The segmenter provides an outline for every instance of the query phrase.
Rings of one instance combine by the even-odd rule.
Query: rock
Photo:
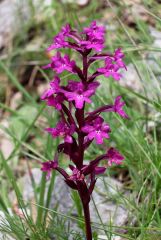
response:
[[[84,6],[88,4],[89,2],[89,0],[61,0],[63,4],[64,3],[75,3],[80,6]]]
[[[160,39],[161,41],[161,32],[157,30],[153,27],[149,26],[149,30],[152,37],[154,37],[154,39]]]
[[[76,3],[80,6],[84,6],[88,4],[89,2],[89,0],[77,0]]]
[[[122,238],[123,237],[117,236],[113,236],[112,235],[111,240],[126,240]],[[107,237],[103,235],[99,235],[98,238],[99,239],[104,240],[108,240],[110,238],[107,238]]]
[[[15,93],[11,98],[10,105],[10,107],[11,109],[16,110],[17,108],[20,104],[22,100],[22,93],[20,92]]]
[[[42,83],[38,85],[37,89],[37,93],[40,98],[41,96],[49,86],[49,84],[47,83]]]
[[[0,147],[2,152],[4,156],[4,158],[8,158],[12,151],[13,151],[14,147],[13,141],[12,140],[6,132],[5,134],[5,131],[1,129],[0,130]],[[5,128],[9,128],[9,124],[7,120],[3,120],[2,122],[1,120],[1,126],[3,126]]]
[[[161,51],[150,51],[147,55],[147,64],[155,75],[157,75],[157,80],[159,80],[158,82],[161,82],[160,66],[159,63],[161,60]],[[159,31],[152,27],[149,27],[149,30],[150,34],[153,38],[153,42],[152,46],[155,48],[160,48],[161,46],[161,31]],[[152,77],[152,82],[156,82],[156,79],[155,80],[153,75]],[[157,89],[158,87],[158,83],[157,84]],[[158,90],[158,94],[160,94],[159,92]]]
[[[44,13],[45,15],[44,11],[45,7],[49,6],[52,2],[51,0],[47,0],[43,1],[40,5],[40,0],[35,0],[31,1],[32,3],[32,7],[30,3],[29,5],[29,1],[24,0],[18,1],[20,0],[11,0],[13,1],[8,0],[4,0],[0,2],[0,48],[8,46],[13,37],[18,33],[31,18],[32,17],[32,13],[31,8],[33,8],[37,11],[36,12],[35,18],[41,14],[41,18]]]
[[[153,44],[154,47],[159,48],[161,47],[161,31],[159,31],[152,27],[149,27],[149,30],[150,34],[153,38],[154,39]],[[154,58],[152,59],[158,58],[159,62],[161,59],[161,52],[159,51],[160,52],[156,51],[152,51],[154,52],[150,52],[150,54],[148,54],[148,58]]]
[[[100,177],[97,181],[95,189],[93,193],[93,199],[97,207],[99,213],[102,219],[103,223],[108,225],[109,222],[112,222],[113,225],[121,226],[122,225],[127,221],[127,212],[122,205],[118,205],[110,199],[113,197],[118,195],[117,194],[122,188],[122,184],[117,181],[113,179],[108,177],[103,177],[104,183]],[[92,202],[91,203],[91,218],[92,218],[94,222],[98,222],[98,217],[96,213],[95,208]]]
[[[124,70],[121,71],[122,77],[119,82],[122,86],[133,89],[133,90],[137,91],[141,91],[142,89],[142,85],[140,79],[136,70],[133,64],[132,63],[128,65],[127,66],[127,70],[128,71]]]
[[[129,6],[136,4],[138,4],[142,1],[140,0],[124,0],[124,3]]]

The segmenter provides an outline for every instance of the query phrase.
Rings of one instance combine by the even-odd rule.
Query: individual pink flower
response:
[[[67,71],[74,73],[75,73],[74,69],[75,65],[75,61],[70,61],[70,59],[68,55],[66,54],[63,58],[59,52],[58,51],[55,57],[54,55],[51,59],[51,63],[43,67],[46,68],[51,68],[58,74],[59,74],[66,70]]]
[[[90,97],[95,93],[96,89],[99,85],[99,83],[98,82],[94,82],[88,85],[86,91],[83,84],[78,82],[70,81],[68,87],[70,90],[74,90],[72,92],[68,91],[63,91],[64,94],[67,98],[69,102],[74,101],[75,103],[76,108],[81,109],[83,108],[85,102],[90,103],[91,103],[91,101]]]
[[[93,49],[98,52],[101,52],[104,47],[104,42],[100,40],[90,39],[88,40],[84,40],[80,41],[80,45],[85,48],[91,50],[89,49]]]
[[[63,26],[60,32],[64,37],[69,37],[73,31],[71,28],[70,24],[67,23],[65,26]]]
[[[103,122],[105,121],[102,119],[104,118],[98,117],[94,120],[93,120],[91,124],[86,124],[83,128],[82,126],[82,131],[87,134],[87,139],[91,140],[95,139],[97,144],[101,144],[103,143],[103,139],[106,138],[108,139],[109,137],[108,133],[110,132],[110,128],[108,124]]]
[[[90,103],[92,102],[90,98],[89,98],[91,95],[91,91],[89,90],[87,91],[86,91],[79,93],[66,92],[65,95],[67,98],[69,102],[74,101],[75,103],[76,108],[81,109],[83,108],[85,102]]]
[[[105,27],[103,26],[98,26],[96,21],[92,21],[91,25],[89,27],[85,27],[83,30],[83,34],[84,32],[89,38],[93,38],[99,40],[100,40],[104,39],[105,33]]]
[[[42,165],[41,169],[43,172],[47,172],[47,178],[50,178],[51,171],[57,168],[58,166],[58,162],[56,161],[49,161],[41,163]]]
[[[119,72],[118,74],[118,70],[121,68],[116,64],[114,64],[113,65],[112,60],[111,58],[106,58],[105,63],[105,67],[102,68],[98,68],[97,70],[98,72],[103,74],[105,77],[109,77],[111,76],[116,80],[118,81],[118,79],[119,81],[122,75]]]
[[[50,51],[54,49],[63,48],[68,47],[68,45],[69,45],[67,41],[65,41],[65,38],[63,34],[61,33],[60,33],[54,37],[53,42],[47,49],[47,51]]]
[[[85,176],[83,175],[82,171],[71,165],[69,165],[69,167],[72,171],[72,176],[71,174],[69,179],[72,180],[76,181],[79,180],[84,180]]]
[[[121,68],[125,68],[126,70],[126,66],[122,59],[124,58],[124,53],[123,53],[121,48],[119,48],[115,50],[113,58],[114,58],[114,60],[119,67]]]
[[[41,100],[45,100],[49,98],[54,94],[59,92],[60,88],[59,83],[60,85],[60,78],[56,76],[53,81],[50,82],[50,88],[45,91],[41,97]]]
[[[86,38],[84,41],[84,39],[79,42],[80,46],[86,49],[93,49],[98,52],[102,51],[103,47],[104,49],[105,35],[105,30],[104,26],[98,26],[96,22],[97,21],[93,21],[89,27],[85,27],[83,31],[83,34],[86,34]]]
[[[80,169],[77,168],[72,165],[69,165],[69,167],[72,171],[72,175],[70,175],[70,179],[75,181],[79,180],[83,180],[85,179],[85,175],[86,176],[92,173],[92,172],[96,175],[102,174],[106,171],[106,167],[90,166],[90,162],[89,165],[82,165],[84,166]]]
[[[63,48],[64,48],[69,46],[68,40],[67,42],[65,38],[69,36],[71,32],[71,28],[69,24],[67,24],[63,27],[62,27],[61,31],[53,38],[53,43],[49,46],[47,50],[50,51],[54,49]]]
[[[124,159],[124,157],[114,148],[110,148],[107,152],[108,163],[110,167],[112,164],[113,163],[114,163],[118,165],[122,164],[122,162]]]
[[[47,104],[48,106],[52,106],[56,108],[54,109],[61,110],[62,108],[62,104],[64,100],[64,96],[62,94],[58,94],[55,96],[51,96],[46,99]]]
[[[125,104],[125,102],[121,102],[121,100],[120,102],[121,96],[117,96],[115,100],[114,105],[112,108],[114,111],[114,112],[118,113],[121,117],[125,118],[129,118],[129,117],[123,109],[123,107]]]
[[[55,128],[46,128],[45,130],[52,135],[53,138],[55,138],[59,136],[63,137],[65,142],[71,143],[73,142],[72,137],[72,135],[75,131],[75,127],[74,125],[70,125],[70,127],[65,123],[63,121],[59,121],[56,126]]]

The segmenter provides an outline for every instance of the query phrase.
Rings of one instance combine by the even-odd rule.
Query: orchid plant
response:
[[[43,68],[51,68],[55,73],[54,79],[50,83],[50,88],[45,91],[41,98],[47,105],[55,108],[60,114],[60,119],[55,127],[44,129],[54,138],[61,137],[63,142],[58,145],[54,160],[42,163],[42,171],[47,172],[48,178],[52,170],[58,171],[63,177],[66,184],[71,188],[77,191],[83,206],[87,240],[92,240],[92,235],[90,217],[89,205],[92,193],[97,179],[97,175],[104,173],[108,167],[114,164],[121,164],[124,158],[115,148],[111,147],[102,155],[98,156],[87,164],[84,164],[84,158],[85,152],[93,141],[98,145],[103,144],[104,139],[109,139],[111,130],[109,124],[105,122],[101,114],[104,112],[114,112],[118,114],[123,118],[129,118],[123,109],[125,103],[121,101],[121,96],[117,96],[113,104],[109,105],[105,105],[91,112],[86,112],[86,105],[92,103],[91,98],[95,93],[100,84],[97,78],[102,75],[108,78],[111,77],[117,81],[122,77],[118,70],[126,67],[123,61],[124,54],[120,48],[116,49],[113,53],[102,53],[105,41],[105,27],[97,25],[96,21],[93,21],[89,27],[85,27],[81,33],[74,29],[68,24],[62,28],[60,32],[54,37],[53,42],[46,51],[56,50],[62,48],[69,48],[79,53],[82,61],[82,68],[79,67],[73,59],[72,61],[67,54],[63,56],[58,52],[50,59],[50,63]],[[58,157],[61,152],[67,155],[71,161],[69,165],[71,174],[59,166]],[[63,71],[67,71],[77,76],[77,80],[68,80],[67,84],[63,85],[60,75]],[[91,64],[99,60],[104,60],[104,66],[96,70],[93,74],[89,74],[89,69]],[[105,163],[103,167],[99,165],[103,159]]]

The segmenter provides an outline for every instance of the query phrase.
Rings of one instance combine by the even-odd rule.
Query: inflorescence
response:
[[[107,167],[113,164],[121,164],[124,158],[115,148],[108,148],[106,152],[102,155],[98,156],[87,164],[84,164],[84,154],[85,152],[93,141],[97,144],[103,144],[104,139],[109,139],[111,130],[109,124],[105,122],[101,114],[105,112],[114,112],[118,114],[123,118],[128,118],[128,116],[123,109],[125,103],[121,101],[121,96],[117,96],[113,104],[102,106],[90,112],[86,112],[85,106],[92,103],[92,96],[94,96],[98,87],[100,86],[100,82],[96,80],[99,76],[103,75],[108,78],[111,77],[118,81],[121,77],[119,70],[122,68],[126,69],[125,63],[123,61],[124,54],[120,48],[116,49],[113,53],[103,53],[102,51],[104,47],[105,39],[105,27],[97,25],[96,21],[93,21],[89,27],[85,27],[81,33],[74,29],[68,24],[62,28],[60,32],[53,38],[53,42],[46,51],[56,50],[63,48],[72,49],[80,54],[82,61],[82,69],[66,54],[63,56],[57,51],[56,55],[51,57],[49,65],[44,66],[44,68],[51,68],[55,73],[54,78],[50,83],[50,88],[45,91],[41,98],[44,101],[46,101],[47,105],[55,108],[60,114],[60,119],[55,127],[44,129],[54,138],[61,137],[64,141],[58,145],[54,160],[42,163],[42,171],[47,172],[48,177],[52,170],[57,170],[63,177],[68,186],[78,191],[83,205],[88,204],[96,182],[96,175],[104,173]],[[58,156],[61,151],[70,157],[71,163],[69,166],[72,174],[68,174],[64,169],[59,166],[58,160]],[[77,81],[69,79],[67,85],[63,85],[60,74],[65,71],[69,72],[77,76]],[[89,74],[89,67],[96,61],[100,61],[100,60],[104,62],[104,66],[96,70],[93,74]],[[106,161],[103,167],[99,165],[102,160]]]

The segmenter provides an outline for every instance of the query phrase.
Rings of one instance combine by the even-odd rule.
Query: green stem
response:
[[[43,172],[42,175],[40,186],[41,186],[40,193],[39,204],[37,214],[37,218],[36,223],[38,226],[42,226],[41,225],[43,222],[43,212],[44,212],[43,208],[39,207],[40,206],[44,206],[44,197],[45,193],[46,181],[46,172]]]

